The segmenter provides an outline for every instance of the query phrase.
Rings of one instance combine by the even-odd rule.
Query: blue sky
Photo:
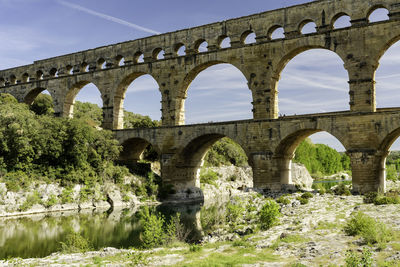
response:
[[[162,33],[209,23],[312,1],[291,0],[276,1],[254,0],[245,2],[241,0],[204,0],[200,1],[162,0],[135,1],[129,0],[0,0],[0,37],[2,41],[0,48],[0,69],[31,63],[36,60],[148,36],[158,32]],[[312,50],[303,53],[294,58],[283,71],[279,85],[279,108],[281,114],[301,114],[345,110],[349,109],[347,74],[339,57],[332,52],[321,50]],[[187,123],[193,123],[247,119],[252,118],[251,109],[251,93],[243,76],[238,70],[229,65],[216,65],[200,73],[190,86],[185,106]],[[378,107],[399,106],[400,95],[396,96],[395,91],[400,83],[400,74],[396,66],[400,60],[400,44],[395,44],[383,57],[377,73],[377,99]],[[124,107],[131,112],[149,115],[154,119],[160,119],[160,95],[156,82],[149,76],[142,76],[131,84],[127,92]],[[100,95],[94,86],[88,85],[77,95],[77,100],[101,104]],[[311,137],[314,142],[326,143],[340,150],[343,150],[335,139],[326,134],[318,134]],[[394,145],[397,150],[400,146]],[[377,17],[386,15],[382,13]]]

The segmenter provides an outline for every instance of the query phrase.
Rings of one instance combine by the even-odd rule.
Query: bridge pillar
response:
[[[202,192],[200,188],[200,182],[199,178],[200,166],[190,166],[186,164],[181,164],[176,161],[175,154],[161,154],[161,175],[164,188],[168,188],[172,189],[166,197],[167,200],[178,201],[183,201],[198,202],[204,201],[204,197]]]
[[[249,162],[252,167],[253,173],[253,180],[254,188],[271,190],[274,191],[278,191],[282,190],[282,188],[291,183],[291,177],[290,166],[291,158],[278,158],[274,157],[272,152],[268,151],[260,152],[254,153],[249,157]]]
[[[365,150],[358,149],[360,150],[351,150],[347,152],[351,160],[352,175],[353,185],[353,192],[362,194],[372,192],[380,191],[384,192],[386,187],[385,182],[385,160],[386,156],[382,153],[378,151],[369,149],[363,149]]]
[[[350,107],[351,111],[366,112],[376,112],[376,105],[375,82],[374,78],[376,67],[363,56],[356,58],[351,54],[348,54],[349,60],[345,65],[345,69],[346,68],[349,74],[349,81],[350,89],[349,93],[350,97]]]
[[[253,119],[273,119],[278,118],[278,94],[277,85],[279,80],[279,76],[277,77],[272,74],[272,72],[267,71],[265,72],[254,72],[250,74],[250,78],[248,82],[249,89],[252,91],[253,103],[252,101],[253,109]]]

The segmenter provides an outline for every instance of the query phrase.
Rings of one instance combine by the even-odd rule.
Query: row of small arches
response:
[[[106,69],[115,66],[121,66],[134,63],[144,63],[144,53],[140,51],[133,55],[133,61],[125,61],[124,57],[120,55],[116,56],[112,61],[107,61],[102,58],[98,59],[94,64],[89,64],[85,62],[75,66],[68,65],[63,69],[52,68],[47,74],[40,70],[38,70],[34,75],[30,75],[25,72],[19,80],[15,75],[11,75],[8,79],[0,78],[0,86],[4,86],[12,84],[22,83],[65,75],[69,75],[97,70]],[[370,10],[367,18],[370,23],[389,19],[389,11],[385,8],[381,6],[376,6]],[[330,25],[332,29],[346,28],[351,26],[351,18],[345,13],[338,13],[333,19]],[[315,22],[310,19],[300,22],[298,29],[299,33],[304,34],[309,34],[317,32],[317,26]],[[285,38],[285,33],[284,28],[280,25],[275,25],[268,30],[267,37],[270,40],[281,39]],[[247,30],[241,34],[240,43],[244,45],[255,43],[257,39],[256,33],[251,30]],[[199,39],[194,44],[193,53],[200,53],[208,51],[209,47],[207,41],[204,39]],[[217,45],[216,49],[222,49],[231,47],[231,41],[230,37],[226,35],[218,36]],[[182,43],[179,43],[175,45],[173,50],[174,56],[185,56],[187,52],[186,46]],[[164,58],[165,54],[164,50],[160,47],[154,49],[152,53],[152,58],[155,60],[159,60]]]

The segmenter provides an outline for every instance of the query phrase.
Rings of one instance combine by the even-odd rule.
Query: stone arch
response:
[[[54,102],[55,97],[56,96],[52,95],[52,94],[51,90],[48,90],[46,88],[38,87],[29,91],[24,97],[24,98],[23,102],[28,105],[31,105],[35,100],[38,95],[42,93],[42,92],[47,90],[50,93],[50,95],[53,99]]]
[[[316,30],[317,25],[314,20],[310,19],[306,19],[302,21],[298,24],[298,32],[302,34],[309,34],[313,32],[307,33],[303,33],[303,30],[305,26],[311,23],[315,24],[315,33],[317,29]]]
[[[203,164],[203,160],[207,152],[211,147],[214,144],[219,140],[225,137],[229,138],[240,146],[245,152],[249,160],[249,165],[252,166],[251,158],[248,151],[243,143],[235,137],[223,132],[218,133],[218,131],[205,131],[200,134],[193,135],[188,137],[185,142],[181,151],[179,152],[177,160],[177,166],[185,172],[181,175],[186,179],[185,183],[193,185],[196,187],[200,187],[200,182],[199,178],[200,170]]]
[[[199,39],[194,43],[194,49],[196,53],[199,53],[208,51],[208,44],[207,40],[203,38]],[[207,50],[203,51],[202,52],[200,48],[202,44],[206,44],[207,46],[207,47],[204,48]]]
[[[231,47],[231,43],[230,45],[231,40],[229,36],[227,35],[222,35],[220,36],[219,36],[217,40],[218,48],[223,49],[223,48],[227,48]],[[227,41],[226,45],[224,45],[222,44],[226,41],[225,40]]]
[[[163,49],[159,47],[160,48],[155,48],[152,53],[152,55],[153,59],[157,60],[165,58],[164,57],[164,53],[165,53]]]
[[[123,149],[122,150],[119,156],[119,161],[122,163],[129,165],[137,163],[140,160],[143,153],[150,144],[156,152],[160,155],[161,155],[160,149],[153,143],[147,139],[142,137],[134,137],[132,138],[128,138],[121,143]]]
[[[248,77],[243,69],[236,64],[231,62],[223,61],[215,60],[217,61],[209,61],[202,64],[200,64],[188,71],[185,77],[181,83],[180,82],[178,93],[180,96],[180,103],[178,103],[177,107],[180,111],[182,115],[184,112],[185,103],[185,99],[187,98],[188,89],[193,80],[203,71],[212,66],[214,66],[220,64],[228,64],[234,67],[240,71],[246,79],[248,81]]]
[[[281,77],[282,72],[289,62],[297,56],[304,52],[315,49],[323,49],[329,51],[333,53],[339,57],[343,63],[346,62],[345,55],[340,54],[340,51],[333,51],[321,45],[308,45],[304,46],[301,46],[296,48],[289,51],[282,57],[280,59],[276,65],[275,71],[274,71],[272,76],[273,78],[276,82],[276,86]],[[278,95],[276,95],[275,94],[276,100],[271,102],[278,103]],[[346,71],[347,75],[349,75],[347,69]],[[343,67],[343,65],[340,66]]]
[[[252,30],[248,30],[244,31],[241,35],[240,40],[241,44],[248,44],[255,43],[255,41],[247,41],[247,40],[250,36],[254,36],[256,38],[255,32]]]
[[[274,157],[276,160],[278,166],[280,181],[281,184],[292,184],[291,173],[291,167],[292,159],[294,158],[295,152],[300,143],[308,137],[316,133],[321,132],[326,132],[338,140],[343,146],[347,150],[345,139],[339,136],[328,129],[321,128],[311,128],[297,129],[293,131],[289,134],[282,138],[274,150]]]
[[[134,72],[124,77],[119,83],[114,93],[113,100],[113,129],[123,129],[124,108],[124,101],[126,92],[129,86],[138,78],[144,75],[150,75],[157,83],[160,86],[158,81],[157,80],[152,74],[143,72]]]
[[[186,51],[186,46],[182,43],[178,43],[174,45],[174,51],[173,49],[174,55],[175,56],[182,56],[186,55],[185,49]]]
[[[387,13],[390,14],[389,9],[389,7],[384,3],[379,3],[373,6],[369,9],[368,9],[366,14],[366,18],[368,22],[370,21],[370,17],[372,13],[373,13],[378,9],[385,9],[389,12]]]
[[[269,28],[268,33],[267,31],[267,36],[269,40],[275,39],[273,37],[273,35],[277,30],[282,28],[284,33],[284,29],[283,26],[282,26],[278,24],[275,25]]]
[[[63,106],[63,112],[62,116],[64,117],[68,117],[72,118],[73,116],[73,112],[75,100],[76,97],[82,88],[91,83],[95,85],[95,86],[99,91],[102,97],[104,95],[103,94],[97,85],[92,81],[83,80],[75,83],[71,86],[69,88],[66,94],[65,94]]]
[[[334,16],[333,17],[331,20],[330,25],[331,29],[338,29],[335,27],[335,23],[339,20],[344,17],[349,17],[350,19],[349,23],[351,21],[351,17],[346,13],[344,12],[340,12],[338,13]],[[351,27],[351,22],[350,25]]]

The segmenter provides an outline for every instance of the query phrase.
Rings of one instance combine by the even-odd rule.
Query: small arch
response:
[[[205,39],[200,39],[195,42],[194,47],[195,51],[199,53],[206,52],[208,51],[208,44]]]
[[[316,23],[312,20],[308,19],[309,20],[304,20],[303,22],[299,24],[299,32],[301,32],[301,34],[307,34],[316,33],[317,31],[316,27]]]
[[[251,44],[256,42],[256,34],[251,30],[249,30],[242,33],[240,40],[242,44]]]
[[[43,71],[42,70],[38,70],[36,73],[36,79],[38,80],[42,80],[44,75]]]
[[[368,22],[371,23],[389,20],[389,11],[385,6],[381,5],[379,5],[372,7],[367,14]]]
[[[342,12],[333,17],[331,24],[331,27],[334,29],[338,29],[350,27],[352,26],[351,23],[351,17],[345,13]]]
[[[183,43],[180,43],[176,44],[174,48],[174,52],[176,56],[185,56],[186,54],[186,50],[185,52],[186,48],[185,45]]]
[[[227,48],[231,47],[231,41],[230,37],[226,36],[227,35],[223,35],[219,37],[218,38],[218,42],[219,48]]]
[[[118,66],[124,66],[125,64],[124,57],[121,55],[117,55],[119,56],[116,56],[115,60]]]
[[[67,74],[72,75],[73,73],[73,67],[71,65],[67,65],[65,68]]]
[[[283,39],[285,38],[284,29],[281,25],[276,25],[272,27],[271,27],[268,32],[268,38],[272,40],[279,39]]]
[[[154,49],[152,54],[153,58],[153,59],[157,60],[164,59],[164,50],[161,48],[157,48],[155,49]]]
[[[144,56],[143,52],[139,51],[135,53],[133,59],[135,64],[136,63],[143,63],[144,61]]]
[[[106,67],[106,62],[104,58],[100,58],[97,60],[97,64],[96,69],[105,69]]]
[[[10,74],[9,82],[10,80],[10,84],[16,84],[17,80],[15,75],[13,73],[11,76]]]
[[[89,64],[85,62],[83,62],[82,64],[81,62],[80,68],[80,72],[88,72],[89,70]]]
[[[56,68],[52,68],[49,72],[49,76],[52,77],[56,77],[57,76],[57,72],[58,72]]]
[[[24,73],[22,76],[22,82],[24,83],[29,82],[29,74],[28,73]]]

